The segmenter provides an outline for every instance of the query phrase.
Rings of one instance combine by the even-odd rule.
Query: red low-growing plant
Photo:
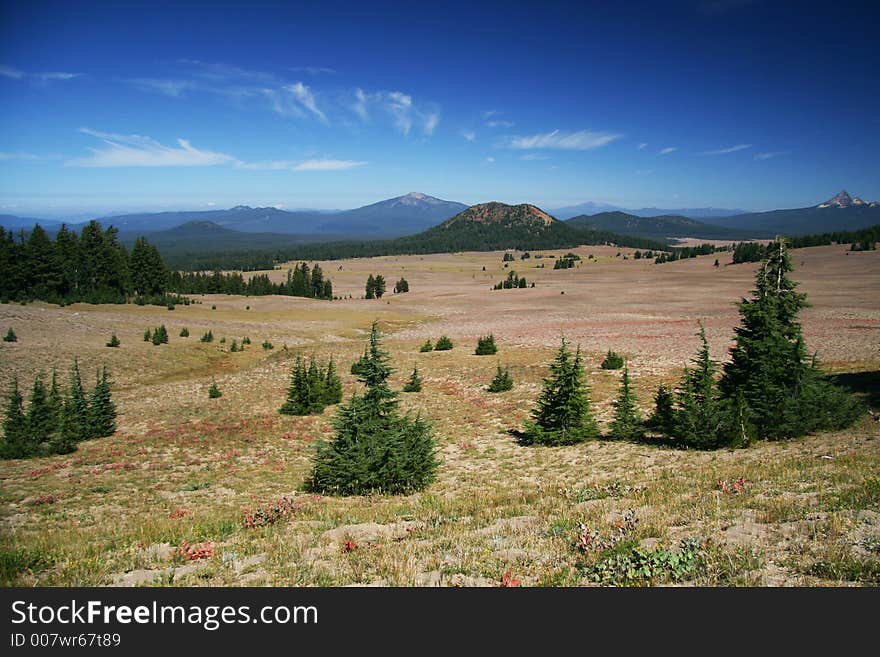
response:
[[[38,506],[57,503],[58,499],[54,495],[49,494],[43,495],[36,498],[31,501],[31,505]]]
[[[510,570],[507,570],[503,575],[501,579],[500,586],[503,587],[517,587],[521,586],[521,579],[513,576]]]
[[[209,540],[201,544],[190,544],[184,540],[181,545],[178,551],[179,555],[191,561],[196,561],[212,557],[214,553],[214,549],[213,545]]]
[[[358,549],[358,545],[352,540],[348,538],[343,545],[342,549],[343,553],[348,553],[354,551]]]
[[[245,509],[244,520],[245,526],[251,528],[269,525],[281,519],[287,515],[295,511],[297,507],[292,497],[285,496],[276,500],[266,503],[254,510]]]
[[[174,519],[181,518],[186,516],[191,515],[192,511],[188,509],[182,508],[178,508],[170,513],[167,517]]]
[[[731,482],[724,480],[719,480],[717,483],[717,487],[721,492],[729,494],[740,494],[752,483],[747,481],[743,476],[742,476]]]

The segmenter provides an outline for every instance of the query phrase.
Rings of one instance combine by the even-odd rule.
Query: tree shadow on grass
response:
[[[880,410],[880,370],[868,371],[845,373],[827,376],[827,379],[836,385],[844,387],[860,397],[874,410]]]

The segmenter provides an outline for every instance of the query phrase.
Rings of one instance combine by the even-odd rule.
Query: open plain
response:
[[[682,539],[698,539],[704,566],[678,581],[698,585],[832,585],[880,582],[880,426],[876,419],[880,357],[880,252],[847,252],[843,245],[794,250],[794,277],[812,305],[801,316],[808,348],[830,372],[865,396],[874,409],[849,430],[742,449],[702,452],[600,440],[567,448],[521,447],[509,433],[527,419],[561,337],[581,347],[599,425],[607,428],[621,373],[598,368],[610,348],[626,356],[643,411],[648,412],[658,384],[674,384],[698,347],[698,322],[704,322],[715,360],[724,361],[739,319],[735,302],[751,290],[757,264],[730,265],[729,252],[659,265],[633,258],[633,249],[581,247],[578,267],[555,271],[549,250],[502,266],[502,252],[370,258],[319,263],[342,300],[328,302],[289,297],[197,296],[190,306],[74,305],[63,308],[42,303],[0,305],[0,331],[13,327],[20,341],[0,346],[0,386],[5,390],[15,374],[26,395],[37,373],[57,369],[62,382],[76,356],[88,385],[95,368],[107,364],[119,413],[116,435],[82,443],[74,454],[0,463],[0,543],[3,585],[590,585],[594,555],[577,542],[592,529],[607,537],[626,529],[642,550],[677,547]],[[423,376],[423,392],[399,395],[402,407],[431,420],[442,460],[437,479],[426,491],[406,497],[324,497],[301,492],[315,442],[332,436],[333,406],[319,416],[293,417],[278,414],[296,354],[336,360],[348,396],[359,386],[347,368],[360,355],[372,320],[378,320],[396,372],[391,380],[398,391],[415,365]],[[284,497],[293,500],[277,522],[250,527],[246,515]],[[516,385],[507,393],[484,392],[498,364],[509,366]],[[381,300],[361,299],[368,274],[383,274],[390,290]],[[535,288],[492,291],[511,269],[535,283]],[[478,337],[492,333],[500,346],[496,357],[472,355]],[[452,351],[419,353],[419,344],[446,334],[456,344]],[[155,346],[142,340],[144,330],[162,324],[168,328],[170,344]],[[661,572],[628,583],[659,584],[672,581]],[[244,353],[229,353],[231,340],[251,339]],[[410,293],[389,292],[401,275],[409,281]],[[223,393],[220,399],[207,398],[213,380]],[[115,331],[122,345],[115,349],[104,346]],[[280,282],[287,267],[269,273]],[[210,329],[214,343],[198,341]]]

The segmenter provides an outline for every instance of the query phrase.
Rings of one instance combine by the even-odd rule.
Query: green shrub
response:
[[[600,367],[606,370],[612,370],[621,369],[624,365],[624,358],[618,354],[611,350],[609,350],[606,355]]]
[[[437,351],[449,350],[453,349],[453,344],[450,338],[443,334],[437,341],[434,348]]]

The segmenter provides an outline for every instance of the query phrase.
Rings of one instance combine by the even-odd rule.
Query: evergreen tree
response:
[[[543,390],[532,413],[532,420],[527,422],[520,441],[523,444],[568,445],[583,441],[598,435],[598,427],[591,413],[580,352],[579,348],[573,356],[569,349],[567,343],[564,339],[554,361],[550,366],[551,376],[543,380]]]
[[[434,350],[434,346],[429,338],[426,342],[421,345],[419,351],[423,353],[430,352]]]
[[[342,383],[335,370],[335,364],[331,356],[326,369],[322,388],[323,390],[323,403],[326,405],[334,405],[341,402],[343,394]]]
[[[365,299],[372,299],[376,298],[376,283],[374,278],[372,274],[369,274],[365,286]]]
[[[736,403],[736,394],[741,394],[748,408],[750,420],[758,436],[770,439],[790,438],[820,429],[837,429],[850,425],[864,409],[856,399],[826,381],[815,360],[808,357],[798,317],[799,312],[807,306],[806,295],[796,292],[796,284],[787,276],[793,269],[785,241],[779,238],[767,247],[766,258],[756,276],[756,287],[750,299],[743,299],[739,305],[741,324],[736,330],[736,342],[720,383],[721,392],[729,402]]]
[[[624,365],[624,358],[612,350],[609,350],[600,366],[602,369],[609,370],[621,369]]]
[[[90,414],[89,405],[82,384],[78,363],[75,359],[71,372],[68,393],[64,401],[60,429],[63,439],[72,443],[76,443],[91,437],[89,433],[90,427]]]
[[[378,327],[373,323],[366,359],[359,369],[358,380],[367,387],[363,395],[353,395],[347,403],[340,406],[334,421],[335,437],[318,445],[312,473],[306,487],[315,492],[348,495],[372,493],[401,494],[423,489],[433,481],[438,463],[435,454],[435,445],[430,426],[419,417],[401,416],[397,409],[396,394],[388,387],[387,380],[392,372],[387,353],[380,347]]]
[[[152,334],[149,328],[145,330],[143,337],[143,341],[148,342],[152,341]]]
[[[704,328],[701,323],[699,334],[701,346],[697,356],[692,360],[693,368],[686,368],[678,395],[678,404],[673,423],[673,435],[682,446],[698,449],[711,449],[723,445],[727,440],[724,408],[720,400],[715,380],[716,364],[711,360]]]
[[[221,398],[222,394],[216,383],[212,379],[212,383],[209,389],[209,393],[208,395],[210,399]]]
[[[394,289],[394,293],[404,293],[409,292],[409,286],[408,282],[405,278],[401,277],[395,284]]]
[[[204,333],[202,337],[200,338],[200,342],[207,343],[212,343],[214,338],[212,330],[208,330],[208,331]]]
[[[233,341],[230,347],[230,352],[235,353],[239,351],[238,344],[237,346],[237,342],[234,338]]]
[[[33,453],[32,444],[28,436],[28,425],[23,406],[23,399],[18,386],[17,378],[13,377],[12,384],[8,392],[6,412],[3,425],[4,433],[3,441],[1,446],[3,459],[14,459],[25,458]]]
[[[407,382],[402,388],[403,392],[421,392],[422,388],[422,382],[420,377],[418,371],[417,367],[414,367],[413,371],[410,378]]]
[[[434,347],[436,351],[450,350],[453,349],[453,344],[450,338],[443,334],[437,341]]]
[[[364,353],[360,358],[351,365],[350,372],[354,375],[359,377],[361,370],[366,364],[369,359],[368,356],[368,348],[365,348]]]
[[[179,337],[188,338],[190,334],[189,333],[188,328],[184,327],[185,328],[182,328],[179,334]]]
[[[324,298],[324,282],[323,273],[319,265],[316,262],[311,271],[311,292],[310,296],[320,299],[320,298]]]
[[[313,358],[307,369],[302,356],[297,356],[286,400],[279,411],[281,414],[300,415],[320,414],[325,408],[322,376]]]
[[[505,367],[502,371],[501,365],[498,365],[495,377],[493,379],[487,389],[488,392],[495,393],[507,391],[511,390],[513,386],[513,380],[509,372],[509,369]]]
[[[107,437],[113,435],[116,430],[116,407],[111,396],[109,377],[105,365],[96,377],[96,383],[91,396],[89,408],[90,426],[90,437]]]
[[[479,338],[475,351],[475,355],[493,355],[497,353],[497,347],[493,335],[491,334],[487,336]]]
[[[48,394],[48,402],[50,410],[52,414],[52,421],[57,431],[61,426],[64,403],[57,380],[57,371],[53,367],[51,383]],[[60,434],[60,431],[55,432]]]
[[[108,347],[118,347],[120,346],[120,342],[116,334],[114,333],[113,333],[110,340],[106,345]]]
[[[377,299],[381,299],[384,294],[386,290],[386,283],[385,279],[383,275],[380,274],[375,276],[374,281],[374,294]]]
[[[7,333],[3,338],[3,342],[17,342],[18,339],[17,336],[11,327],[9,327]]]
[[[666,386],[662,385],[658,389],[654,399],[655,406],[653,411],[646,421],[646,426],[668,435],[672,434],[674,430],[674,406],[675,400],[671,391]]]
[[[614,416],[610,428],[609,436],[613,439],[624,440],[633,440],[642,438],[645,433],[642,415],[638,407],[636,396],[632,389],[628,369],[625,365],[622,376],[620,389],[618,397],[613,404],[614,410]]]
[[[34,382],[27,409],[27,431],[32,453],[36,453],[40,448],[41,444],[48,442],[57,429],[56,419],[54,415],[48,393],[42,379],[42,375],[38,375]]]

